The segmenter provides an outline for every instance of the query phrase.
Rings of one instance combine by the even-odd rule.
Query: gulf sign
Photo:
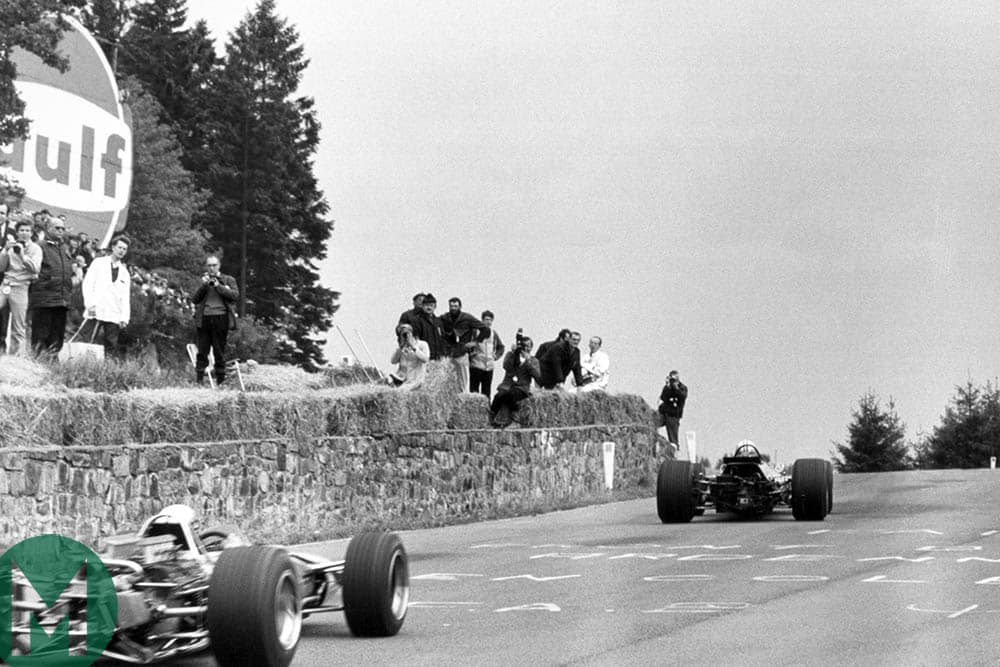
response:
[[[47,208],[52,214],[66,213],[70,229],[75,233],[84,232],[107,243],[115,232],[125,227],[132,175],[132,135],[128,109],[121,104],[117,84],[106,58],[93,37],[74,19],[67,17],[69,25],[59,44],[59,52],[69,60],[69,69],[64,73],[45,65],[37,56],[17,48],[11,54],[17,68],[16,88],[25,105],[24,115],[31,121],[29,138],[0,148],[0,167],[27,192],[21,207],[34,211]]]

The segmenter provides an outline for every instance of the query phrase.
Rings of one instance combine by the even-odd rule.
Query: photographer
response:
[[[35,243],[31,241],[32,224],[30,220],[24,219],[17,222],[16,229],[16,239],[8,238],[0,255],[0,273],[4,274],[0,287],[0,308],[9,307],[11,339],[8,351],[11,354],[19,353],[25,355],[28,351],[25,339],[30,284],[36,278],[42,264],[43,254],[42,249]],[[0,332],[0,336],[6,337],[6,330]]]
[[[688,388],[680,381],[678,371],[672,369],[667,377],[665,386],[661,392],[658,410],[662,416],[664,425],[667,431],[668,440],[678,447],[678,435],[680,419],[682,418],[688,392]]]
[[[412,325],[407,324],[399,324],[396,329],[398,345],[391,358],[390,363],[399,365],[397,371],[389,375],[386,379],[390,385],[406,390],[416,389],[423,385],[426,375],[426,366],[430,358],[429,346],[426,342],[415,338]]]
[[[532,380],[536,383],[541,382],[541,373],[538,359],[532,356],[533,342],[530,337],[523,336],[520,329],[517,331],[515,347],[504,356],[503,366],[505,377],[498,387],[491,408],[491,422],[493,426],[503,428],[512,422],[511,413],[517,409],[520,402],[529,397]]]
[[[206,259],[206,270],[201,279],[201,284],[191,299],[195,307],[196,342],[198,350],[196,360],[196,382],[202,385],[208,362],[208,355],[211,350],[214,360],[214,370],[216,381],[220,384],[224,382],[226,373],[225,350],[228,339],[228,331],[236,329],[236,303],[239,293],[236,281],[233,277],[220,272],[221,264],[217,255],[209,255]]]

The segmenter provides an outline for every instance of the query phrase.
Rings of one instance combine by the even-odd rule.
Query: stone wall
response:
[[[657,466],[670,448],[649,424],[535,429],[422,431],[371,436],[337,436],[175,444],[6,447],[0,451],[0,544],[5,546],[39,533],[58,532],[93,544],[100,536],[134,531],[143,519],[167,504],[186,503],[198,509],[205,527],[221,524],[238,527],[254,541],[289,543],[348,535],[363,527],[412,528],[523,514],[654,494]],[[614,492],[604,489],[602,442],[616,442]]]

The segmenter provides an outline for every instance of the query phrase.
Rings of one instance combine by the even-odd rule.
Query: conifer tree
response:
[[[874,472],[906,469],[909,465],[908,447],[905,442],[905,427],[895,410],[894,402],[890,399],[886,408],[881,407],[879,398],[870,391],[860,398],[858,409],[853,412],[853,421],[848,427],[849,436],[847,445],[834,443],[842,459],[834,457],[835,466],[842,472]]]
[[[122,89],[128,91],[132,113],[134,169],[127,232],[133,239],[129,261],[147,269],[168,267],[195,273],[199,273],[207,240],[204,232],[191,223],[207,198],[209,194],[196,189],[192,175],[184,169],[181,163],[182,150],[171,127],[160,121],[162,110],[156,99],[146,91],[136,78],[128,78],[122,84]]]
[[[982,388],[976,387],[970,379],[965,386],[958,386],[938,426],[922,448],[920,454],[921,465],[934,468],[966,468],[987,466],[991,456],[1000,456],[1000,391],[989,382]]]
[[[318,284],[317,261],[324,259],[333,224],[324,218],[329,209],[313,174],[313,158],[319,144],[319,128],[311,98],[296,96],[302,73],[307,66],[296,30],[275,14],[274,0],[262,0],[238,25],[227,44],[224,64],[212,79],[210,103],[206,105],[203,144],[194,156],[200,185],[212,192],[203,217],[204,225],[222,251],[224,266],[236,275],[240,288],[239,312],[278,328],[287,342],[282,350],[284,359],[309,368],[324,362],[317,333],[329,330],[338,294]]]

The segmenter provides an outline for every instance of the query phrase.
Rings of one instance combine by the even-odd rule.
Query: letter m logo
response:
[[[57,535],[43,535],[22,541],[0,556],[0,658],[10,665],[41,666],[70,665],[89,666],[99,657],[110,641],[116,628],[117,599],[112,579],[98,556],[85,546],[69,538]],[[71,622],[86,618],[86,638],[71,633]]]

